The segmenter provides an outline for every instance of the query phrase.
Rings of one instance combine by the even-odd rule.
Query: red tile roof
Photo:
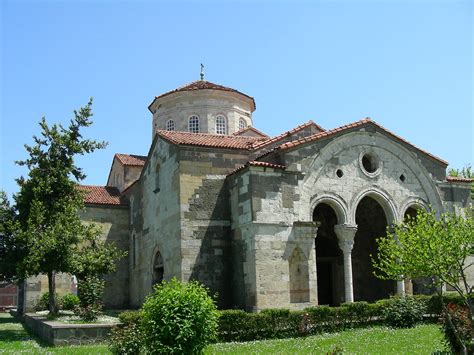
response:
[[[302,130],[310,126],[313,126],[320,131],[323,132],[325,131],[322,127],[310,120],[311,121],[309,121],[294,128],[279,135],[264,141],[255,145],[254,148],[257,149],[261,148],[270,144],[273,143],[277,142],[297,133]]]
[[[196,146],[220,148],[232,149],[251,150],[254,143],[264,140],[266,138],[259,137],[239,136],[217,135],[202,133],[194,133],[178,131],[173,131],[157,130],[156,133],[163,138],[177,145],[192,145]]]
[[[448,165],[448,162],[425,151],[419,148],[397,135],[388,130],[382,126],[373,121],[369,118],[366,118],[359,121],[352,123],[327,131],[315,134],[311,136],[299,138],[297,140],[285,143],[277,147],[273,150],[269,152],[262,155],[262,156],[267,155],[274,151],[279,150],[285,150],[296,147],[303,144],[316,141],[325,137],[331,136],[344,131],[348,130],[352,128],[360,127],[368,124],[372,124],[380,129],[397,140],[401,141],[405,143],[433,159],[445,165]]]
[[[474,179],[470,178],[460,177],[451,176],[447,176],[446,179],[446,181],[451,182],[469,183],[470,183],[474,182]]]
[[[123,165],[130,166],[142,166],[145,164],[147,157],[145,156],[129,154],[124,154],[116,153],[115,156]]]
[[[236,132],[235,132],[231,135],[237,136],[241,136],[246,132],[251,131],[262,137],[266,138],[270,138],[269,136],[257,129],[252,126],[248,126],[248,127],[241,129]]]
[[[121,197],[120,191],[116,187],[104,186],[79,185],[78,189],[85,192],[84,199],[84,204],[99,205],[107,205],[126,206],[127,204]]]
[[[252,104],[252,111],[254,111],[256,106],[254,98],[239,91],[234,89],[203,80],[197,80],[173,90],[160,95],[155,97],[152,103],[148,106],[149,110],[151,106],[156,100],[175,93],[180,92],[193,91],[206,89],[233,92],[241,95],[251,100]]]
[[[228,174],[227,176],[230,176],[244,169],[249,166],[254,166],[268,168],[283,170],[284,170],[288,167],[281,165],[266,162],[258,161],[250,161],[246,163],[246,164],[239,167]]]

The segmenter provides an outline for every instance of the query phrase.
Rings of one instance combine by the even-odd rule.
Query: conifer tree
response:
[[[100,241],[100,230],[93,225],[86,225],[81,222],[78,213],[83,207],[83,194],[78,188],[78,183],[86,177],[82,169],[77,166],[75,160],[77,156],[91,153],[106,146],[106,143],[83,138],[82,129],[91,126],[92,98],[87,105],[74,112],[74,117],[66,128],[59,124],[48,125],[44,117],[40,120],[41,135],[33,137],[34,145],[24,145],[30,157],[16,163],[28,168],[28,177],[16,179],[21,189],[15,198],[20,230],[18,237],[19,243],[27,246],[27,253],[16,267],[27,275],[47,274],[49,287],[49,310],[52,315],[59,313],[55,295],[55,275],[59,272],[74,272],[81,264],[81,250],[87,254],[87,246],[93,244],[98,250],[103,250],[106,256],[117,257],[121,254],[113,246]],[[106,258],[106,264],[113,264],[112,268],[101,268],[106,271],[112,271],[115,263]]]

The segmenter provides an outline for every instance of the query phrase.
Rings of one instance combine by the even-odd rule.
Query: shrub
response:
[[[112,330],[109,339],[109,347],[110,351],[114,354],[139,354],[142,347],[141,335],[140,326],[139,324],[132,323],[126,326],[114,327]]]
[[[42,294],[41,294],[39,298],[37,300],[33,308],[36,312],[46,310],[48,309],[49,297],[49,292],[47,292]]]
[[[426,309],[425,303],[420,301],[415,298],[406,296],[407,297],[395,297],[391,299],[387,307],[383,311],[383,318],[386,324],[393,327],[406,328],[412,327],[423,320],[423,316]]]
[[[151,353],[199,353],[209,343],[216,339],[219,313],[213,300],[208,294],[208,290],[197,282],[182,283],[173,278],[170,282],[163,282],[155,286],[154,293],[148,297],[143,305],[141,315],[141,328],[143,332],[142,337],[145,351]]]
[[[120,322],[126,325],[133,324],[139,324],[139,323],[141,319],[141,313],[138,311],[126,311],[121,313],[120,313],[118,317]]]
[[[78,285],[78,290],[79,304],[74,308],[74,312],[80,317],[84,320],[90,322],[95,321],[102,313],[102,296],[104,288],[105,283],[100,277],[96,276],[89,276],[79,280]]]
[[[109,348],[112,353],[117,354],[139,354],[142,347],[140,323],[141,315],[139,311],[127,311],[120,313],[118,317],[122,325],[113,328],[109,340]]]
[[[61,308],[65,310],[73,310],[79,303],[80,302],[79,297],[73,294],[67,294],[62,297],[61,296],[60,302],[62,306]]]
[[[458,335],[467,348],[468,349],[474,350],[474,344],[472,344],[473,330],[473,325],[469,316],[469,312],[467,306],[451,303],[447,304],[447,310],[455,327],[456,327]],[[442,320],[444,333],[446,342],[453,351],[455,353],[461,353],[461,347],[457,339],[453,330],[449,324],[446,314],[443,314]]]
[[[33,308],[36,312],[41,311],[48,310],[49,308],[49,292],[46,292],[41,294],[39,298],[37,299],[36,303],[33,307]],[[60,297],[56,294],[56,298],[58,307],[62,309],[62,298]]]

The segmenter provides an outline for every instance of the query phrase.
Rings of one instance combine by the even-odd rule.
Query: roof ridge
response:
[[[258,149],[269,144],[277,141],[286,137],[303,129],[311,125],[315,125],[321,128],[321,127],[316,124],[311,120],[308,121],[298,126],[297,126],[290,130],[286,131],[263,142],[257,144],[252,148],[257,149]]]
[[[250,166],[269,167],[267,168],[286,170],[287,166],[285,165],[276,164],[272,163],[259,161],[255,160],[251,160],[240,166],[229,173],[228,172],[227,177],[232,175],[240,171],[245,169],[246,167]]]
[[[448,166],[448,162],[424,150],[409,142],[403,138],[397,135],[374,121],[369,117],[365,118],[327,131],[321,132],[307,137],[303,137],[298,139],[294,141],[284,143],[268,152],[265,153],[257,157],[257,159],[267,155],[275,151],[280,150],[284,150],[298,146],[302,144],[312,142],[323,137],[329,136],[339,132],[344,131],[348,129],[358,127],[368,123],[371,123],[386,133],[399,140],[405,143],[433,159],[438,161]]]
[[[269,136],[260,130],[252,126],[248,126],[246,127],[241,129],[231,134],[234,136],[238,136],[239,134],[248,130],[252,130],[257,133],[263,136],[270,138],[270,136]]]

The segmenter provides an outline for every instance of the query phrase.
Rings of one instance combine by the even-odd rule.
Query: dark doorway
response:
[[[155,256],[155,258],[153,268],[153,275],[152,286],[153,286],[158,283],[161,283],[163,279],[164,275],[164,264],[163,259],[160,252],[158,251]]]
[[[335,306],[344,301],[343,259],[342,258],[342,253],[338,245],[337,237],[334,231],[334,227],[338,222],[336,214],[332,208],[328,204],[322,203],[317,205],[312,216],[314,221],[320,222],[315,243],[316,253],[318,304]]]
[[[357,230],[352,256],[354,299],[356,301],[365,301],[372,302],[380,299],[387,298],[395,293],[395,282],[382,280],[375,277],[371,257],[376,257],[378,252],[376,239],[386,235],[387,220],[384,210],[377,201],[370,197],[365,197],[360,202],[356,211],[356,218]]]

